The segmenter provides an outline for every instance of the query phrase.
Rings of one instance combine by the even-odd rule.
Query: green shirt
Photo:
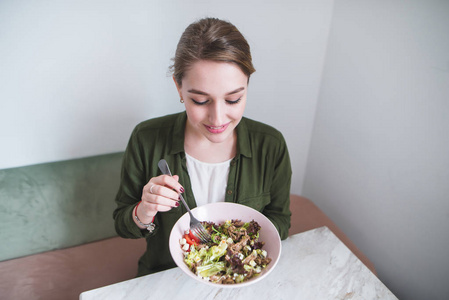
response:
[[[156,229],[150,234],[147,230],[142,230],[134,223],[132,213],[134,207],[141,200],[142,190],[151,178],[161,175],[157,165],[159,160],[163,158],[167,161],[172,173],[179,176],[179,181],[185,189],[184,195],[188,205],[192,210],[196,205],[187,169],[184,148],[184,136],[187,114],[184,112],[145,121],[136,126],[131,135],[123,160],[120,185],[116,198],[117,207],[113,214],[117,234],[125,238],[146,238],[148,248],[139,261],[138,276],[160,271],[175,266],[169,251],[168,241],[171,229],[176,222],[186,211],[182,205],[167,212],[158,212],[155,218]],[[281,133],[270,126],[243,117],[237,128],[237,155],[231,160],[226,192],[225,201],[243,204],[251,207],[261,212],[274,223],[279,232],[281,239],[287,239],[291,213],[289,209],[289,202],[291,178],[291,166],[287,146]]]

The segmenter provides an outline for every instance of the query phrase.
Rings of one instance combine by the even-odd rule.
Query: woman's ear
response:
[[[178,92],[180,99],[182,99],[181,87],[180,86],[174,76],[172,76],[174,82]]]

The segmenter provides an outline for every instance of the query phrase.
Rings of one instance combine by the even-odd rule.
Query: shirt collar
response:
[[[184,111],[185,112],[179,113],[179,114],[175,121],[173,128],[172,143],[170,154],[175,154],[177,153],[184,152],[184,139],[185,129],[187,118],[186,112]]]
[[[236,126],[237,134],[237,156],[241,154],[249,158],[252,156],[251,153],[251,149],[249,135],[245,117],[242,117],[242,118],[237,127]]]
[[[180,113],[176,119],[173,127],[172,144],[170,154],[174,154],[184,152],[184,139],[185,129],[187,118],[186,111]],[[248,130],[246,123],[246,118],[243,117],[236,128],[237,136],[237,155],[243,155],[247,157],[251,157],[251,149]]]

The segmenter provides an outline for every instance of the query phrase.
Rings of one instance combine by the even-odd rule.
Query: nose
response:
[[[218,126],[223,125],[225,110],[225,108],[222,102],[224,101],[214,101],[214,103],[213,104],[209,106],[209,120],[211,124],[209,125]]]

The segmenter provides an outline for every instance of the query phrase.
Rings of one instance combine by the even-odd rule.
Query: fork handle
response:
[[[158,166],[162,173],[166,175],[172,176],[171,172],[169,168],[168,164],[165,159],[161,159],[158,163]],[[180,198],[183,204],[191,216],[193,216],[192,215],[191,211],[186,202],[181,194],[180,193]]]

